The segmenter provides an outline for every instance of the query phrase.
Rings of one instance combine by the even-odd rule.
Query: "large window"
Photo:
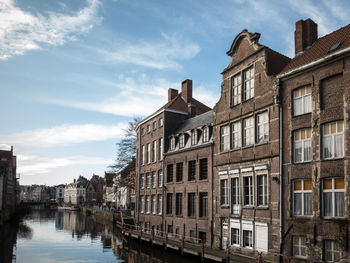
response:
[[[228,187],[228,179],[221,179],[220,182],[220,204],[223,205],[229,205],[228,190],[229,190]]]
[[[151,210],[152,214],[155,214],[156,212],[156,195],[152,195],[151,198],[152,196],[151,206]]]
[[[145,146],[142,146],[141,149],[141,156],[140,154],[141,165],[144,165],[145,163]]]
[[[191,131],[191,145],[196,145],[198,141],[198,134],[196,129],[195,129]]]
[[[158,215],[162,214],[163,202],[162,203],[163,199],[161,194],[158,194],[157,199],[158,199],[157,214],[160,214]]]
[[[339,244],[337,241],[333,240],[325,240],[324,243],[324,253],[325,261],[328,262],[338,262],[340,258]]]
[[[322,138],[323,158],[326,159],[339,158],[344,156],[344,140],[343,125],[343,121],[336,121],[338,122],[334,122],[323,125],[323,134]]]
[[[173,214],[172,213],[172,197],[173,197],[171,193],[167,193],[166,208],[166,213],[169,215]]]
[[[323,215],[326,217],[344,217],[345,215],[344,189],[344,178],[331,178],[327,179],[323,179]]]
[[[311,144],[311,128],[306,128],[308,129],[304,129],[298,130],[293,132],[294,137],[293,154],[294,163],[297,163],[311,161],[312,157]]]
[[[157,157],[157,141],[153,141],[152,154],[152,161],[155,162],[156,162],[157,158],[156,155]]]
[[[240,242],[240,238],[239,234],[240,230],[237,228],[231,228],[231,245],[238,246],[239,246]]]
[[[140,206],[139,208],[140,212],[140,213],[144,213],[145,201],[145,196],[141,196],[140,199],[140,204],[139,202]]]
[[[257,175],[257,201],[259,206],[264,206],[268,205],[268,193],[267,188],[268,190],[267,183],[267,175],[265,174],[263,175]]]
[[[306,238],[301,236],[293,236],[292,239],[292,252],[294,257],[300,257],[305,258],[306,256]]]
[[[183,163],[181,162],[182,163],[177,163],[176,166],[176,182],[181,182],[183,179]]]
[[[243,120],[243,144],[244,148],[246,146],[253,145],[254,143],[254,118],[252,117],[248,118]]]
[[[151,179],[152,183],[152,188],[155,188],[157,183],[156,178],[156,172],[154,172],[156,171],[152,172],[152,181]]]
[[[161,117],[158,122],[158,126],[161,127],[163,126],[163,120]]]
[[[252,67],[243,72],[243,101],[247,100],[254,97],[254,68]]]
[[[146,199],[145,203],[146,207],[146,211],[144,212],[149,213],[150,213],[150,196],[147,195],[145,201]]]
[[[163,138],[160,138],[159,141],[159,160],[162,160],[163,158]]]
[[[243,230],[243,247],[249,248],[253,248],[253,235],[252,231],[248,230]]]
[[[229,137],[229,127],[227,124],[226,126],[222,126],[220,129],[220,151],[225,151],[229,150],[230,146]]]
[[[179,137],[179,148],[184,148],[185,144],[185,135],[183,134],[182,133]]]
[[[268,112],[262,112],[264,113],[257,114],[256,117],[256,126],[257,124],[256,131],[256,142],[259,143],[267,142],[269,138],[269,123]]]
[[[209,140],[209,127],[207,126],[206,125],[203,129],[203,142],[208,142]]]
[[[231,81],[231,86],[232,84],[231,91],[231,105],[233,106],[238,104],[241,103],[241,74],[237,74],[239,75],[234,76]]]
[[[200,165],[199,171],[200,175],[199,173],[199,178],[200,180],[204,180],[208,179],[208,159],[206,158],[202,158],[204,159],[200,159],[200,161],[199,165]]]
[[[150,163],[151,161],[151,146],[148,142],[147,147],[147,163]]]
[[[150,188],[151,182],[151,180],[150,173],[146,173],[146,188]]]
[[[192,160],[188,162],[188,181],[192,181],[195,180],[196,176],[196,161],[194,160]]]
[[[208,215],[208,193],[200,193],[199,196],[199,217],[207,217]]]
[[[176,193],[176,215],[182,215],[182,195],[183,197],[182,193]]]
[[[239,121],[234,123],[231,126],[232,135],[231,142],[231,147],[232,149],[236,149],[241,147],[241,122]]]
[[[173,164],[168,164],[167,167],[167,183],[172,182],[173,182]]]
[[[293,181],[293,215],[296,216],[308,216],[312,215],[312,181],[310,180],[295,180],[297,181]]]
[[[164,171],[160,170],[158,172],[158,187],[162,187],[163,185],[163,172]]]
[[[233,177],[235,178],[231,178],[231,205],[232,203],[231,210],[231,214],[235,215],[240,214],[240,190],[239,181],[239,177]]]
[[[188,193],[188,216],[190,217],[194,217],[195,215],[195,193]]]
[[[144,174],[140,174],[140,180],[139,178],[140,182],[139,185],[140,183],[140,188],[143,189],[144,187]]]
[[[244,205],[252,205],[254,204],[253,193],[253,177],[251,176],[247,176],[243,177],[243,191],[244,201]]]
[[[306,86],[306,87],[299,88],[294,91],[293,92],[293,110],[294,116],[300,115],[311,112],[312,109],[311,104],[311,88],[310,86]]]
[[[170,149],[171,151],[175,150],[175,137],[171,137],[170,140]]]

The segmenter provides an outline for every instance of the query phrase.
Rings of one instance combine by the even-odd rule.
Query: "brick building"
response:
[[[167,139],[170,141],[169,146],[164,158],[165,176],[165,185],[164,189],[165,203],[165,217],[164,224],[166,229],[169,234],[173,234],[179,238],[183,236],[195,240],[201,239],[208,245],[212,245],[212,229],[213,225],[212,200],[213,187],[212,160],[213,153],[212,126],[212,110],[205,113],[185,120],[179,126]]]
[[[349,213],[350,209],[349,186],[350,127],[349,123],[350,111],[350,25],[349,25],[318,39],[317,26],[311,19],[301,20],[296,23],[295,38],[295,56],[279,75],[283,114],[283,213],[283,229],[286,234],[284,242],[284,252],[296,258],[330,261],[334,262],[349,255],[344,252],[349,250]]]
[[[192,96],[192,80],[186,80],[182,82],[182,88],[181,93],[174,89],[168,89],[168,102],[156,112],[140,122],[137,127],[136,157],[136,180],[137,178],[136,190],[136,222],[143,226],[147,229],[164,230],[163,225],[164,214],[163,211],[164,202],[163,173],[164,170],[163,159],[164,150],[168,150],[168,141],[164,139],[170,135],[183,120],[201,114],[210,110],[210,108],[196,100]]]
[[[280,239],[279,194],[279,168],[280,164],[279,153],[279,108],[275,102],[278,95],[278,89],[274,87],[275,76],[291,60],[259,43],[260,34],[243,30],[234,40],[227,54],[231,59],[229,66],[222,71],[223,80],[221,88],[221,96],[214,109],[213,125],[214,147],[214,183],[215,245],[225,249],[229,245],[234,250],[239,250],[243,253],[255,250],[279,252]]]

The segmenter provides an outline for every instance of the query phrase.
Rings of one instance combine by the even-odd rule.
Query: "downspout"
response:
[[[213,148],[214,146],[212,141],[210,149],[211,163],[211,211],[212,209],[211,214],[211,248],[213,247],[214,237],[214,173],[213,169],[214,165],[213,160]]]

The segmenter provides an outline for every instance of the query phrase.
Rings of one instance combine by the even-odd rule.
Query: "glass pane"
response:
[[[323,157],[326,158],[331,158],[332,156],[332,147],[331,136],[325,136],[327,137],[323,137]]]
[[[342,178],[336,178],[335,181],[335,189],[344,189],[344,179]]]
[[[312,181],[310,180],[304,180],[304,190],[312,190]]]
[[[295,141],[294,157],[294,162],[301,162],[302,160],[302,142],[300,141],[296,142]]]
[[[331,126],[331,133],[336,133],[336,123],[332,123]]]
[[[339,216],[341,217],[345,215],[345,210],[344,193],[342,192],[336,192],[335,195],[335,216]]]
[[[296,98],[298,99],[294,99],[294,115],[298,115],[302,114],[302,98]]]
[[[338,122],[338,132],[343,132],[343,122]]]
[[[294,193],[294,204],[293,202],[294,208],[294,215],[299,216],[297,215],[302,215],[302,194],[300,193]]]
[[[294,181],[294,191],[301,190],[302,190],[301,181]]]
[[[310,193],[305,193],[304,196],[304,215],[312,215],[312,194]]]
[[[334,157],[342,157],[343,155],[343,144],[344,146],[343,139],[343,134],[338,134],[334,136]]]
[[[324,179],[323,182],[323,189],[329,190],[327,189],[332,189],[332,179]]]
[[[311,156],[312,155],[311,150],[311,140],[308,140],[304,141],[304,160],[302,161],[310,161],[312,159]]]
[[[333,216],[333,212],[332,199],[332,193],[325,193],[323,194],[324,200],[324,216]]]

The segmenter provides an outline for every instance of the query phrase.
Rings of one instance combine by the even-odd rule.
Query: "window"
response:
[[[196,174],[196,161],[194,160],[192,160],[188,162],[188,181],[192,181],[195,180]]]
[[[149,164],[151,161],[151,146],[148,142],[147,147],[147,163]]]
[[[268,112],[263,112],[265,113],[257,114],[256,117],[256,126],[257,124],[256,130],[257,128],[256,135],[256,143],[263,143],[268,141],[269,139],[269,123]]]
[[[156,171],[152,172],[152,179],[151,177],[152,184],[152,188],[155,188],[156,186],[156,182],[157,184],[156,179],[156,172],[154,172]]]
[[[163,158],[163,138],[160,138],[159,141],[159,160],[162,160]]]
[[[144,165],[145,163],[145,148],[143,145],[141,148],[141,157],[140,155],[141,164]]]
[[[296,216],[308,216],[312,215],[312,181],[310,180],[297,180],[293,182],[293,215]]]
[[[195,129],[196,130],[192,130],[191,133],[191,145],[196,145],[197,143],[197,130]]]
[[[150,174],[151,173],[146,173],[146,188],[150,188],[150,182],[151,184],[150,180],[151,182]]]
[[[241,147],[241,124],[240,122],[236,122],[231,125],[232,136],[231,141],[231,147],[232,149],[236,149]]]
[[[254,68],[252,67],[243,72],[243,80],[244,78],[243,87],[243,101],[249,100],[250,99],[254,97]]]
[[[220,204],[223,205],[229,205],[228,198],[228,179],[223,179],[221,180],[220,181]]]
[[[157,147],[156,143],[157,145],[157,141],[153,141],[152,156],[152,161],[155,162],[156,162],[157,158],[156,155]]]
[[[322,147],[323,149],[323,158],[325,159],[329,159],[343,157],[344,155],[344,142],[343,125],[343,121],[337,121],[339,122],[334,122],[323,125]]]
[[[243,230],[243,247],[248,248],[253,248],[253,242],[252,231],[248,230]]]
[[[173,164],[168,164],[167,167],[167,183],[172,182],[173,182]]]
[[[226,126],[222,126],[220,129],[220,151],[225,151],[229,150],[229,127],[227,124]]]
[[[325,240],[324,243],[324,253],[325,261],[328,262],[338,262],[340,259],[339,243],[337,241],[331,240]]]
[[[139,207],[140,213],[144,213],[145,201],[144,196],[141,196],[140,199],[140,209]]]
[[[156,131],[157,126],[157,122],[155,120],[152,125],[154,131],[155,129]]]
[[[208,215],[208,194],[206,193],[199,193],[199,217],[207,217]]]
[[[182,193],[176,193],[176,215],[182,215]]]
[[[241,103],[241,74],[237,74],[239,75],[234,76],[231,81],[231,86],[232,84],[231,91],[231,105],[233,106],[238,104]]]
[[[323,215],[326,217],[344,217],[345,215],[344,189],[344,178],[331,178],[329,179],[324,179],[323,182]]]
[[[311,146],[311,128],[306,128],[308,129],[303,129],[293,132],[294,141],[293,154],[294,163],[297,163],[311,161],[312,157]]]
[[[171,151],[175,150],[175,137],[171,137],[170,140],[170,149]]]
[[[245,176],[247,177],[243,177],[243,191],[244,201],[244,205],[253,205],[253,200],[254,202],[253,195],[253,183],[252,176]]]
[[[167,195],[167,201],[166,205],[167,203],[166,209],[166,213],[169,215],[173,214],[172,213],[172,195],[173,194],[169,193]]]
[[[254,143],[254,118],[252,117],[248,118],[243,120],[243,146],[247,146],[255,144]]]
[[[145,198],[146,202],[146,211],[144,212],[149,213],[150,213],[150,196],[146,196],[146,200]]]
[[[203,129],[203,142],[208,142],[209,140],[209,127],[207,126],[206,125]]]
[[[208,159],[206,158],[202,158],[204,159],[200,159],[199,178],[199,180],[204,180],[208,179]]]
[[[240,214],[240,190],[239,181],[239,177],[234,177],[236,178],[231,178],[231,205],[232,203],[231,210],[231,214],[235,215]]]
[[[158,126],[161,127],[163,126],[163,120],[161,117],[158,122]]]
[[[141,128],[141,135],[143,136],[145,133],[145,129],[143,128]]]
[[[150,125],[147,125],[147,132],[148,134],[151,130]]]
[[[176,182],[181,182],[183,179],[183,163],[177,163],[176,166]]]
[[[157,199],[158,197],[158,199],[157,214],[161,215],[162,213],[163,202],[162,202],[163,200],[161,199],[163,199],[161,194],[158,194]]]
[[[185,135],[183,134],[182,133],[179,137],[179,148],[184,148],[185,144]]]
[[[301,236],[293,236],[292,239],[292,252],[294,257],[300,257],[305,258],[306,256],[306,238]]]
[[[140,174],[140,188],[143,189],[144,187],[144,174]]]
[[[312,109],[311,104],[311,88],[310,86],[306,86],[306,87],[299,88],[294,91],[293,92],[293,115],[296,116],[311,112]]]
[[[162,187],[163,185],[163,172],[164,171],[160,170],[158,172],[158,187]]]
[[[151,210],[152,214],[155,214],[156,212],[156,195],[152,195]]]
[[[195,215],[195,193],[188,193],[188,216],[190,217],[194,217]]]
[[[239,246],[240,242],[239,241],[239,229],[237,228],[231,228],[231,245]]]
[[[265,174],[263,175],[257,175],[257,191],[258,197],[257,199],[258,205],[263,206],[264,206],[268,205],[268,201],[267,184],[267,175]]]

